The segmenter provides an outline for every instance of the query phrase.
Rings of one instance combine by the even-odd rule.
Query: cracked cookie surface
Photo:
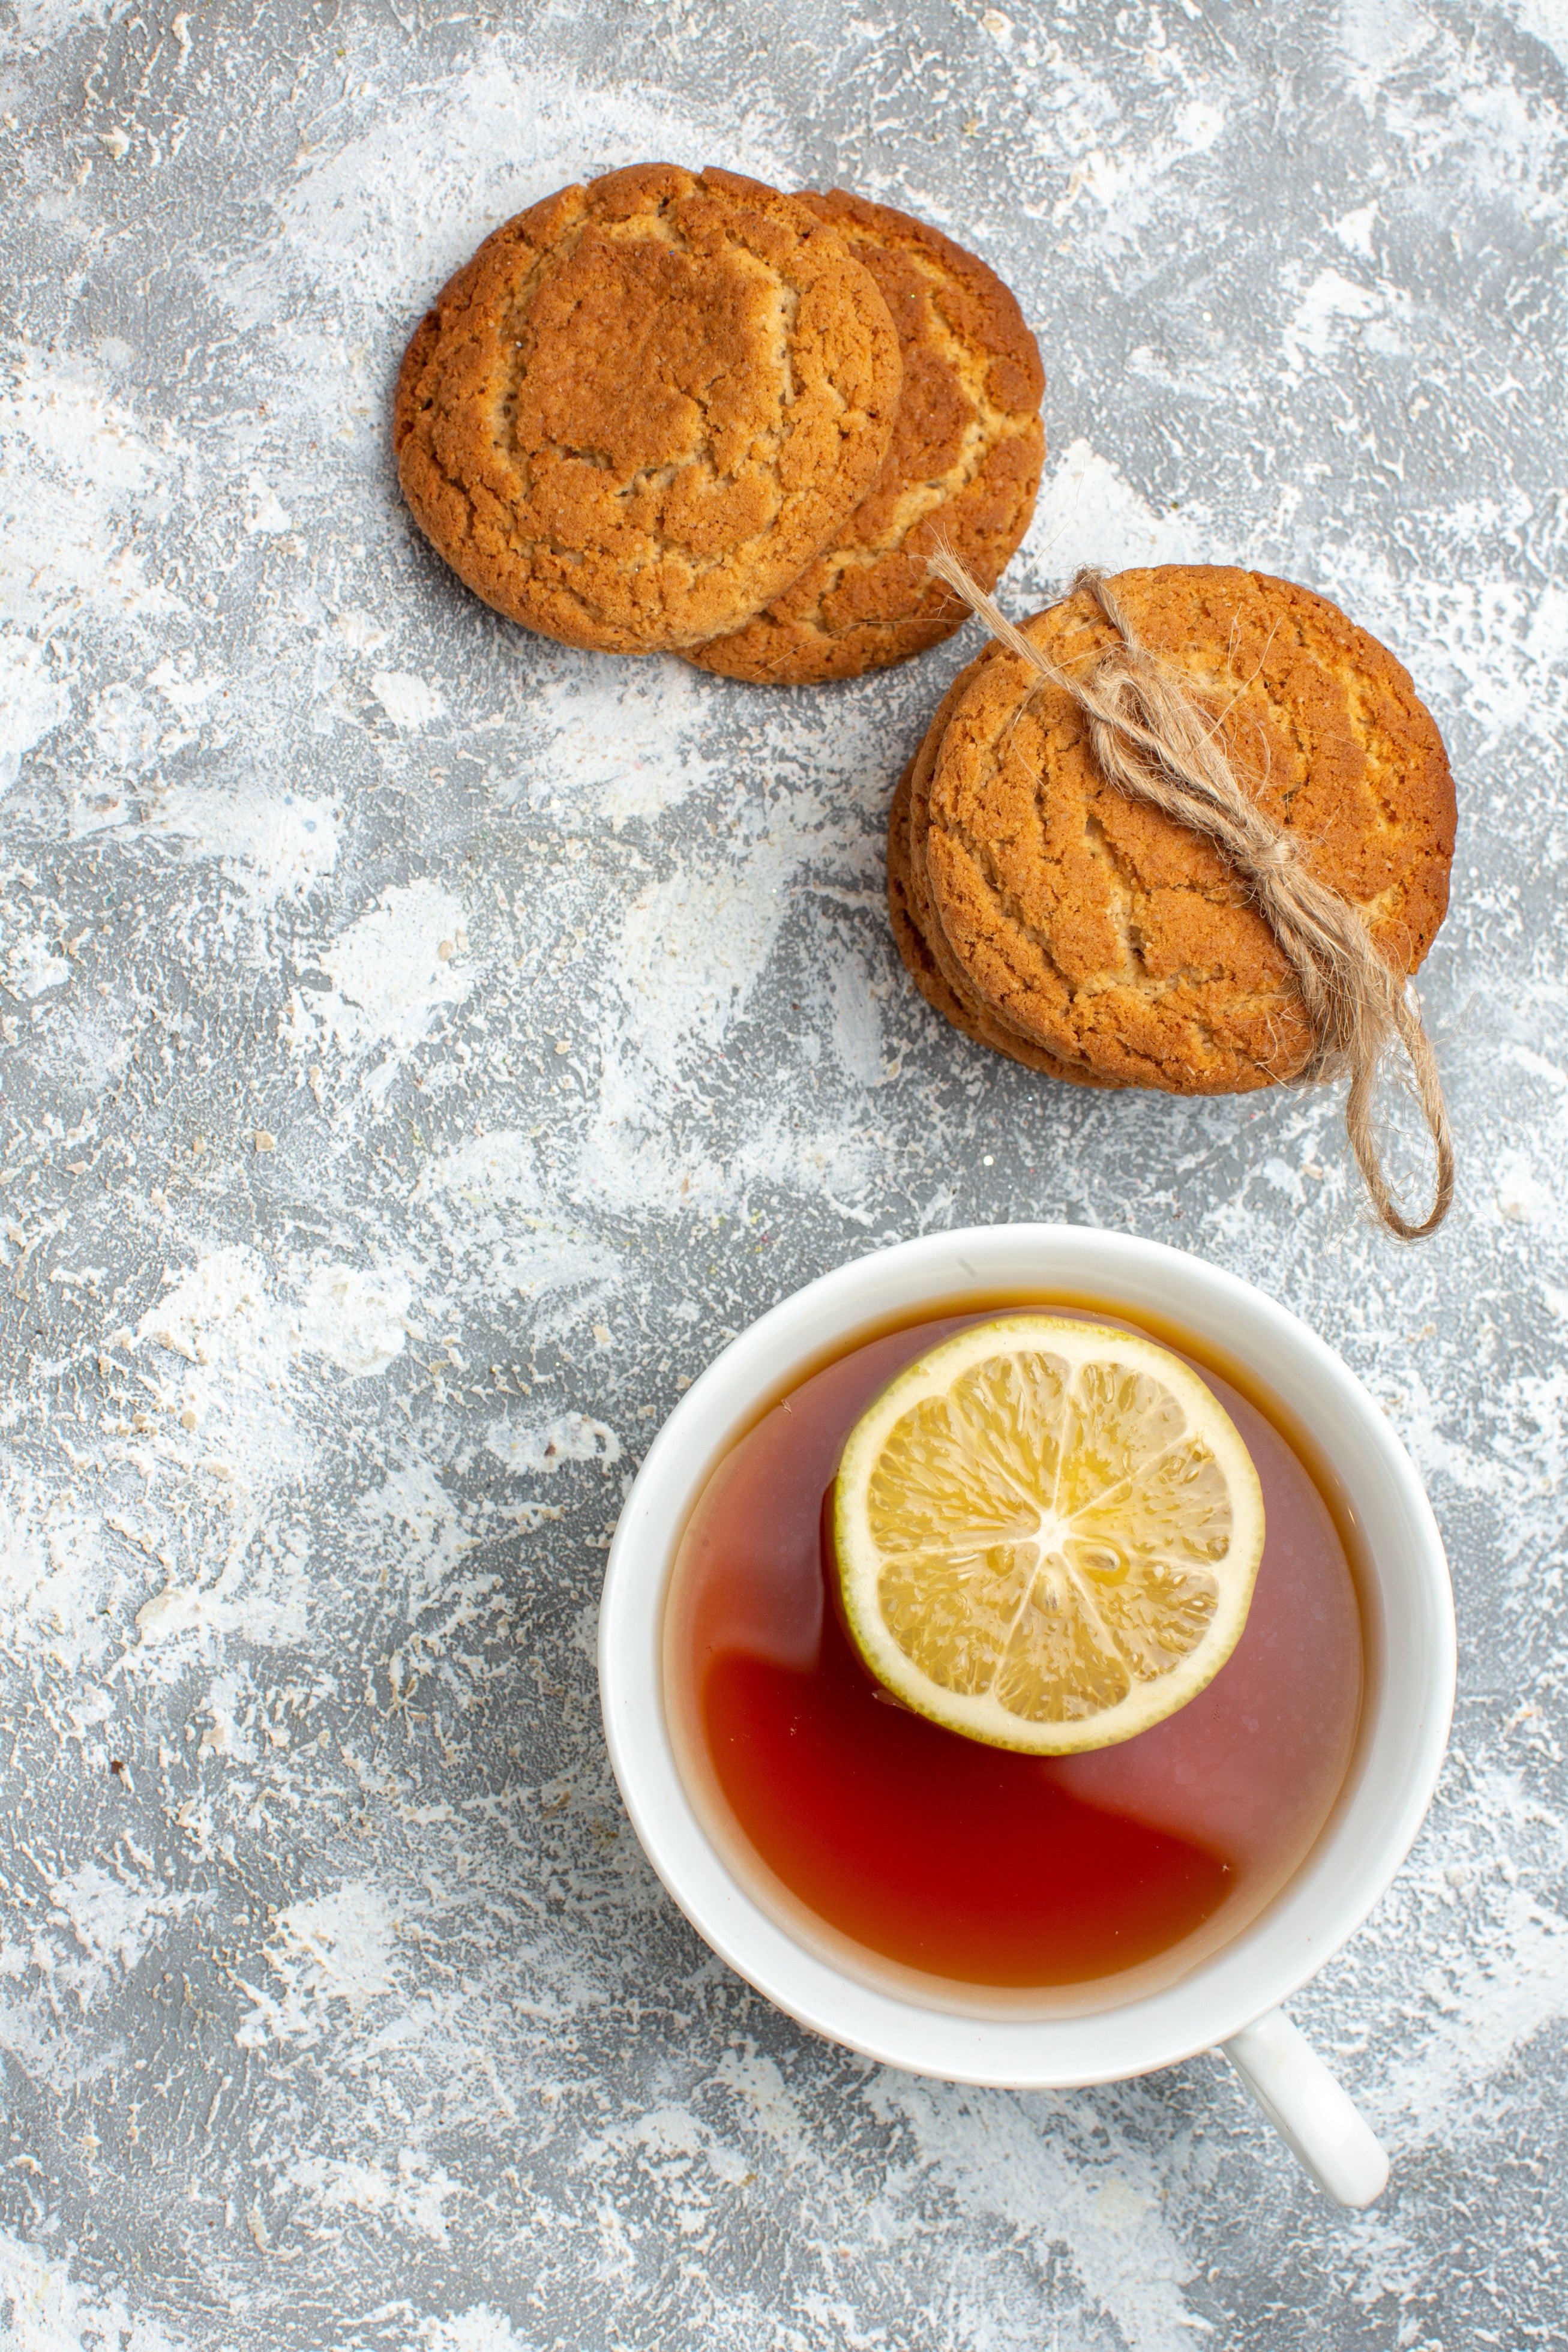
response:
[[[890,811],[887,841],[887,894],[891,928],[901,957],[918,991],[931,1006],[970,1040],[1051,1076],[1091,1087],[1113,1087],[1119,1082],[1101,1077],[1083,1066],[1069,1064],[1017,1031],[974,987],[932,918],[924,874],[912,856],[912,839],[916,810],[923,824],[931,774],[948,711],[967,685],[976,664],[955,682],[936,714],[921,746],[902,776]]]
[[[1065,692],[1034,681],[1016,657],[994,646],[965,674],[948,705],[924,794],[912,771],[908,862],[923,934],[1005,1029],[1102,1080],[1192,1095],[1246,1091],[1298,1075],[1311,1055],[1312,1037],[1290,964],[1239,878],[1206,840],[1107,785],[1092,758],[1083,719]],[[1452,781],[1441,738],[1399,662],[1327,600],[1292,583],[1228,567],[1184,566],[1124,572],[1113,583],[1134,630],[1184,678],[1221,730],[1238,775],[1298,844],[1310,870],[1360,907],[1382,951],[1399,971],[1418,968],[1445,914],[1456,821]],[[1026,634],[1063,669],[1082,666],[1113,641],[1099,607],[1081,593],[1025,624]]]
[[[902,213],[837,190],[796,198],[837,231],[879,285],[899,334],[904,382],[891,445],[874,485],[835,541],[743,629],[686,655],[697,666],[753,683],[805,684],[853,677],[914,655],[946,638],[967,617],[967,611],[926,569],[925,557],[938,541],[947,544],[985,587],[993,586],[1024,535],[1034,508],[1045,451],[1039,411],[1044,380],[1037,345],[1012,293],[987,265],[928,226]]]
[[[626,654],[677,650],[736,628],[786,586],[848,520],[877,477],[892,435],[903,373],[896,332],[877,285],[827,222],[778,192],[726,173],[648,163],[561,191],[500,226],[446,286],[410,341],[394,395],[393,440],[404,497],[428,539],[469,587],[507,616],[570,645]]]

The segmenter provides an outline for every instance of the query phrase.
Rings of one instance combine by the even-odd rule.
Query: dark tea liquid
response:
[[[864,1407],[901,1366],[978,1316],[971,1310],[884,1332],[807,1378],[763,1417],[719,1465],[698,1503],[676,1559],[665,1618],[666,1703],[682,1775],[711,1833],[763,1907],[860,1975],[955,2006],[1047,2010],[1131,1996],[1181,1974],[1258,1914],[1301,1864],[1329,1815],[1348,1768],[1360,1710],[1364,1650],[1354,1581],[1333,1520],[1310,1473],[1265,1413],[1194,1356],[1186,1357],[1230,1413],[1258,1468],[1266,1507],[1267,1538],[1247,1625],[1230,1658],[1199,1696],[1162,1724],[1117,1746],[1069,1758],[1040,1759],[983,1746],[903,1709],[865,1673],[833,1608],[824,1502],[845,1438]]]

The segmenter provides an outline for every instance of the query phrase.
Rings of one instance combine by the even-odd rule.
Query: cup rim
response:
[[[787,1295],[732,1340],[681,1399],[658,1432],[627,1496],[607,1560],[598,1637],[601,1698],[612,1764],[634,1829],[664,1887],[705,1942],[756,1990],[810,2030],[882,2063],[946,2080],[1055,2088],[1124,2078],[1170,2064],[1224,2041],[1299,1990],[1355,1932],[1395,1877],[1427,1811],[1446,1745],[1457,1673],[1452,1598],[1441,1538],[1416,1471],[1380,1406],[1334,1350],[1289,1309],[1239,1276],[1163,1243],[1087,1226],[1025,1223],[966,1227],[864,1253]],[[680,1535],[709,1475],[768,1400],[841,1339],[891,1314],[973,1290],[1024,1286],[1083,1292],[1168,1318],[1248,1367],[1309,1432],[1343,1484],[1364,1545],[1375,1608],[1396,1620],[1397,1641],[1384,1639],[1375,1719],[1359,1742],[1354,1794],[1342,1801],[1304,1864],[1258,1918],[1173,1984],[1104,2010],[1025,2019],[956,2013],[860,1980],[801,1942],[755,1900],[710,1839],[680,1776],[664,1713],[663,1606]]]

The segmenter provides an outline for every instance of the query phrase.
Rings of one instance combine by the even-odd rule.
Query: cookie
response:
[[[1116,1085],[1086,1070],[1070,1066],[1009,1029],[986,1003],[950,980],[921,925],[915,908],[911,869],[909,822],[912,778],[916,762],[911,761],[900,782],[890,814],[887,851],[887,887],[890,922],[900,956],[921,994],[950,1024],[969,1039],[1050,1076],[1088,1086]]]
[[[778,192],[727,173],[651,163],[560,191],[499,227],[447,285],[409,343],[396,388],[393,438],[402,491],[422,530],[463,581],[507,616],[573,646],[625,654],[679,649],[736,629],[789,584],[848,521],[879,475],[892,436],[903,376],[896,332],[876,283],[826,220]]]
[[[912,856],[929,898],[925,928],[1008,1026],[1055,1055],[1117,1082],[1198,1096],[1251,1090],[1300,1074],[1315,1045],[1290,963],[1238,877],[1206,839],[1105,783],[1091,753],[1085,721],[1068,694],[1037,681],[1016,656],[992,646],[949,711],[933,766],[924,826],[912,822]],[[1439,732],[1397,660],[1325,599],[1302,587],[1242,570],[1198,565],[1126,572],[1112,583],[1133,629],[1184,678],[1221,731],[1238,775],[1298,845],[1307,868],[1361,908],[1379,948],[1397,971],[1417,969],[1445,914],[1456,824],[1453,784]],[[1027,623],[1026,633],[1062,668],[1079,667],[1114,640],[1112,627],[1085,591]]]
[[[927,1002],[968,1038],[1047,1075],[1087,1086],[1115,1084],[1100,1078],[1085,1065],[1069,1063],[1015,1029],[978,991],[954,955],[933,913],[922,851],[927,819],[930,783],[948,717],[998,648],[991,644],[955,679],[934,716],[921,746],[904,771],[890,813],[888,837],[888,890],[890,919],[904,961]]]
[[[891,446],[873,487],[835,541],[744,628],[685,656],[702,667],[752,683],[804,684],[850,677],[916,654],[949,636],[968,615],[965,607],[926,571],[925,556],[937,543],[946,543],[984,586],[993,586],[1025,533],[1034,508],[1045,451],[1039,411],[1044,380],[1036,342],[1011,292],[983,262],[915,218],[838,191],[797,198],[838,232],[877,283],[899,331],[904,383]]]

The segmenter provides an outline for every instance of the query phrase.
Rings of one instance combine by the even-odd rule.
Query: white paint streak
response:
[[[0,2309],[6,2315],[8,2352],[194,2352],[193,2338],[169,2331],[160,2320],[133,2310],[120,2289],[78,2282],[67,2254],[20,2239],[0,2231]]]
[[[426,680],[410,673],[381,670],[372,674],[371,681],[372,692],[393,724],[404,730],[418,731],[429,726],[444,708],[442,694]]]
[[[1038,578],[1064,585],[1082,564],[1092,564],[1112,572],[1162,563],[1209,560],[1200,521],[1186,516],[1159,516],[1106,458],[1082,438],[1072,441],[1050,468],[1021,556]]]
[[[570,1412],[538,1423],[520,1427],[506,1422],[492,1423],[486,1433],[486,1451],[513,1473],[524,1475],[553,1474],[567,1463],[599,1461],[607,1468],[621,1459],[622,1450],[618,1438],[606,1425],[580,1413]]]
[[[322,951],[319,963],[334,986],[326,993],[292,992],[288,1035],[297,1049],[319,1051],[329,1040],[343,1054],[383,1045],[393,1059],[427,1036],[442,1009],[462,1003],[475,982],[475,967],[466,955],[465,912],[459,898],[433,881],[423,879],[385,890],[374,906]]]
[[[922,2167],[936,2176],[961,2210],[1045,2244],[1066,2237],[1086,2296],[1113,2321],[1125,2343],[1142,2352],[1191,2352],[1194,2331],[1205,2327],[1181,2291],[1193,2273],[1192,2259],[1162,2217],[1168,2179],[1103,2116],[1092,2146],[1079,2139],[1080,2116],[1071,2100],[1047,2096],[969,2098],[958,2091],[883,2074],[870,2095],[874,2105],[902,2116],[911,2130]]]
[[[69,697],[61,680],[50,672],[45,656],[35,643],[14,631],[0,628],[0,793],[7,790],[16,780],[24,757],[69,715]]]

